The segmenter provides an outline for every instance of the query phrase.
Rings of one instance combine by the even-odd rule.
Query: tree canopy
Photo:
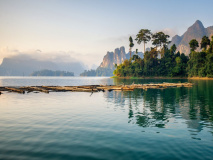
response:
[[[152,34],[150,30],[146,29],[141,29],[137,35],[136,34],[136,39],[135,39],[139,45],[140,44],[141,44],[142,41],[144,44],[144,54],[145,52],[145,44],[151,40],[151,36]]]
[[[196,39],[192,39],[189,43],[191,50],[191,51],[195,51],[197,48],[198,47],[199,47],[198,41]]]
[[[144,58],[140,58],[137,54],[130,58],[130,60],[126,60],[121,64],[116,66],[116,68],[113,73],[115,75],[121,77],[150,77],[154,76],[159,77],[159,76],[168,77],[198,77],[196,76],[203,77],[213,77],[213,35],[211,42],[206,35],[203,37],[201,43],[201,47],[204,50],[200,52],[195,52],[195,51],[199,45],[198,41],[196,39],[192,39],[189,43],[191,50],[189,57],[184,54],[185,53],[176,52],[177,48],[175,44],[168,48],[169,41],[168,38],[170,37],[162,32],[158,32],[152,36],[153,45],[157,46],[151,49],[151,51],[146,51],[144,54]],[[163,45],[163,48],[159,51],[164,54],[162,54],[161,58],[158,58],[159,52],[156,48]],[[139,43],[143,42],[141,40]],[[131,40],[130,43],[131,45]]]
[[[207,50],[206,49],[209,44],[210,46],[210,41],[208,37],[206,36],[204,36],[201,41],[200,46],[201,44],[201,49]]]
[[[167,39],[171,36],[164,34],[166,33],[160,32],[158,32],[152,35],[152,39],[153,43],[152,43],[155,47],[156,45],[156,49],[159,45],[160,48],[162,45],[167,45],[171,42]]]
[[[132,37],[130,35],[129,39],[129,43],[130,51],[130,60],[131,58],[131,50],[133,46],[134,48],[134,45]]]

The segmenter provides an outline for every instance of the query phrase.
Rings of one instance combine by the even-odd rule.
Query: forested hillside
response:
[[[200,45],[196,39],[192,39],[189,44],[191,50],[189,56],[186,56],[184,53],[176,52],[176,46],[174,43],[169,50],[166,43],[165,43],[161,49],[160,41],[162,40],[162,37],[154,38],[152,42],[157,46],[146,52],[145,51],[144,58],[140,58],[139,56],[135,55],[128,60],[125,60],[121,65],[115,65],[116,68],[113,73],[119,77],[150,77],[154,76],[173,77],[213,77],[213,35],[211,38],[211,42],[207,36],[204,36],[202,39]],[[201,52],[196,52],[197,47],[201,49]],[[162,34],[164,38],[166,37],[169,38],[168,35]],[[157,58],[158,54],[160,54],[162,58]],[[153,42],[157,42],[159,44],[156,44]],[[166,40],[165,42],[170,43]],[[160,47],[159,50],[156,48]]]

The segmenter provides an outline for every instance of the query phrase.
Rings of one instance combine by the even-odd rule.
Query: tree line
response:
[[[74,76],[74,73],[73,72],[59,71],[54,71],[45,69],[45,70],[38,71],[34,71],[31,75],[32,76]]]
[[[80,76],[113,76],[113,69],[107,68],[98,67],[96,70],[93,69],[89,70],[85,70],[82,74],[81,72]]]
[[[168,46],[170,42],[169,39],[170,36],[162,32],[158,32],[153,35],[150,30],[146,29],[141,29],[137,35],[135,39],[139,45],[143,42],[144,46],[144,56],[145,57],[141,58],[137,55],[130,56],[130,60],[126,60],[120,65],[115,64],[115,69],[113,73],[115,76],[122,77],[149,77],[153,76],[174,77],[213,77],[213,35],[210,40],[207,36],[203,36],[200,45],[196,39],[192,39],[189,44],[191,51],[188,57],[184,53],[176,52],[177,47],[174,43],[169,49]],[[151,47],[151,50],[145,52],[145,46],[151,39],[153,47]],[[130,55],[134,45],[132,37],[130,35],[129,39]],[[200,52],[195,51],[199,46],[201,50]],[[139,51],[136,49],[136,53]]]

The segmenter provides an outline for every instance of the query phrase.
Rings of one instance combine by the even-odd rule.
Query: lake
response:
[[[185,88],[151,89],[145,90],[137,89],[132,92],[123,92],[119,91],[91,93],[69,92],[60,92],[20,94],[4,92],[0,97],[0,159],[24,159],[28,160],[61,159],[125,159],[129,160],[134,159],[189,159],[193,160],[200,159],[212,159],[213,155],[213,80],[156,80],[138,80],[126,79],[122,80],[103,77],[0,77],[0,86],[17,86],[40,85],[78,85],[107,84],[118,84],[176,82],[191,82],[195,85],[191,88]]]

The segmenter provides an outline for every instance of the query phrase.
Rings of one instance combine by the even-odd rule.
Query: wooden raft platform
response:
[[[76,86],[35,86],[17,87],[13,87],[9,86],[5,87],[0,87],[0,96],[2,93],[2,91],[14,92],[23,94],[27,92],[27,93],[34,92],[34,93],[41,92],[47,93],[52,92],[69,92],[67,91],[74,92],[98,92],[102,91],[102,92],[115,90],[128,91],[132,91],[135,89],[145,89],[143,90],[152,89],[162,89],[174,87],[191,87],[194,85],[191,83],[160,83],[158,84],[141,84],[123,85],[94,85]]]

